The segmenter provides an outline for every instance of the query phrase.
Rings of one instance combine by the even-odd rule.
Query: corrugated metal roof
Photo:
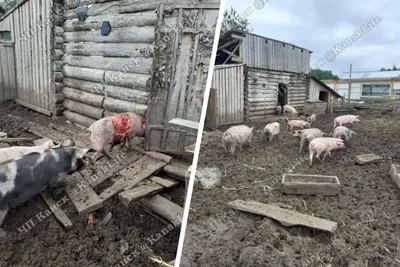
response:
[[[351,74],[351,78],[354,79],[359,79],[378,78],[394,78],[399,77],[400,79],[400,70],[395,70],[397,71],[360,71],[352,72]],[[349,79],[349,72],[344,72],[338,77],[341,79]]]

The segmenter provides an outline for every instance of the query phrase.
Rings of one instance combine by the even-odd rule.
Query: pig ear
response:
[[[83,158],[85,155],[90,149],[77,149],[75,153],[76,158]]]

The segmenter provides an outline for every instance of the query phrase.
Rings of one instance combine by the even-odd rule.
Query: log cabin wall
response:
[[[246,120],[254,120],[266,118],[267,115],[276,113],[276,107],[278,104],[278,88],[279,84],[286,84],[287,96],[287,104],[291,105],[301,112],[304,106],[304,102],[308,99],[309,91],[309,75],[300,75],[297,73],[285,72],[255,68],[246,68],[245,75],[245,114]]]
[[[89,0],[86,21],[78,21],[75,14],[77,6],[83,6],[77,0],[65,0],[64,4],[65,8],[63,30],[63,70],[62,92],[65,98],[63,105],[65,109],[64,116],[71,121],[86,126],[103,117],[118,113],[131,111],[146,117],[149,124],[159,124],[164,125],[167,120],[178,117],[199,121],[213,39],[213,29],[218,14],[219,2],[210,4],[196,1],[167,1],[150,0],[145,2],[128,0],[99,3]],[[101,26],[104,21],[110,21],[111,33],[105,37],[101,33]],[[160,94],[164,90],[167,95],[158,103]],[[164,108],[158,113],[159,106]]]

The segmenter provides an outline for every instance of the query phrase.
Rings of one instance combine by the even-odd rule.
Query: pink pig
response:
[[[334,128],[338,125],[343,126],[341,125],[349,123],[353,124],[355,122],[360,122],[360,116],[356,115],[341,115],[343,116],[336,117],[334,120]]]
[[[286,128],[286,132],[289,126],[292,132],[294,127],[299,128],[300,128],[304,129],[305,127],[310,128],[311,126],[312,125],[308,122],[301,120],[290,120],[290,121],[286,118],[284,119],[287,121],[288,125]]]
[[[328,154],[331,158],[331,151],[340,149],[345,148],[345,145],[342,139],[338,138],[324,137],[320,137],[312,140],[309,145],[310,165],[311,167],[314,154],[316,154],[316,158],[320,160],[320,155],[324,152],[325,152],[323,159],[324,161],[325,159]]]

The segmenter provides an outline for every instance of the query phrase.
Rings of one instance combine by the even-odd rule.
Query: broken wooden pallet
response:
[[[86,181],[79,173],[80,172],[76,172],[72,175],[77,184],[73,185],[68,185],[66,190],[71,200],[79,215],[83,215],[88,214],[99,209],[103,207],[103,202]]]
[[[48,193],[48,192],[44,190],[40,193],[43,199],[50,209],[57,220],[61,223],[64,228],[68,230],[72,229],[73,225],[69,218],[66,215],[63,211],[56,203],[53,199]]]
[[[181,181],[185,182],[185,176],[188,170],[189,166],[189,165],[177,160],[172,160],[171,163],[163,167],[163,171],[167,173],[168,175]]]
[[[254,201],[250,201],[236,200],[227,204],[228,206],[235,209],[260,215],[268,217],[278,221],[285,226],[292,226],[299,225],[308,227],[332,233],[337,229],[337,223],[327,220],[315,217],[297,212],[281,208],[271,205],[261,203]]]
[[[157,160],[148,156],[144,156],[138,160],[131,165],[119,172],[120,175],[124,177],[124,178],[117,181],[110,187],[103,191],[99,196],[102,201],[104,201],[124,190],[128,190],[132,188],[143,180],[150,176],[165,166],[166,164],[165,162]]]
[[[375,155],[376,154],[362,154],[364,155],[359,155],[355,156],[355,160],[357,164],[363,165],[371,163],[379,162],[379,161],[383,160],[383,157]]]
[[[138,200],[147,196],[153,195],[158,193],[162,191],[167,188],[169,188],[175,186],[180,183],[177,181],[173,181],[170,179],[166,179],[155,176],[151,176],[149,179],[155,183],[151,184],[150,184],[133,188],[133,189],[122,192],[118,195],[119,200],[125,205],[128,206],[130,202]]]
[[[340,192],[340,182],[336,176],[315,175],[301,174],[285,174],[282,179],[281,189],[283,193],[288,194],[294,194],[317,195],[338,195]]]

